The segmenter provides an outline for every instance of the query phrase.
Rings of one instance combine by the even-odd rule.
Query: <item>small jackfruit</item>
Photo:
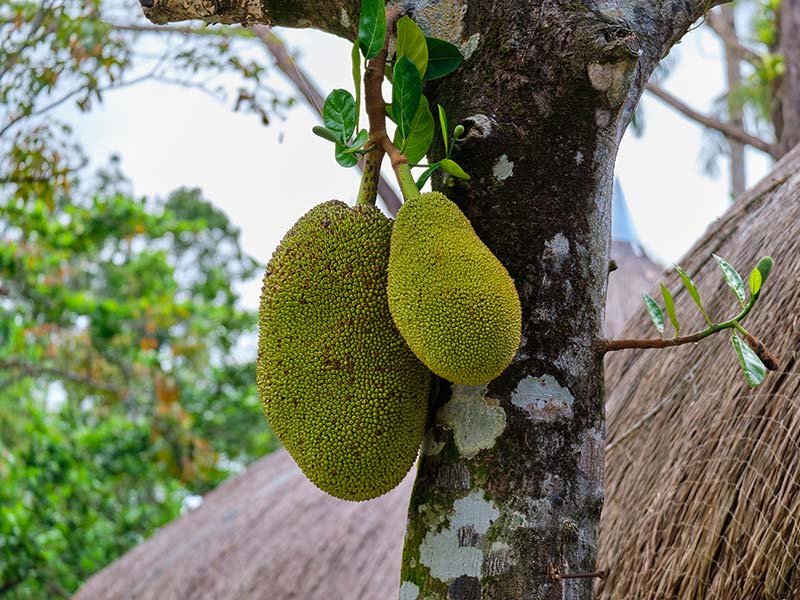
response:
[[[437,375],[454,383],[477,385],[493,380],[510,364],[519,346],[521,334],[521,306],[513,280],[500,262],[479,238],[467,218],[454,203],[440,193],[429,192],[410,199],[399,210],[391,238],[388,284],[389,308],[397,327],[416,356]]]
[[[381,495],[396,486],[412,466],[422,439],[431,374],[412,353],[394,325],[387,304],[386,285],[391,223],[376,207],[350,206],[335,200],[315,206],[299,220],[284,237],[267,266],[260,303],[257,383],[265,414],[271,426],[306,476],[322,490],[341,499],[364,500]]]

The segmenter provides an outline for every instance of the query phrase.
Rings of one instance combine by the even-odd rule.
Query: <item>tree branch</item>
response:
[[[777,159],[779,158],[778,149],[772,144],[758,137],[752,135],[738,127],[701,113],[695,110],[662,88],[651,82],[647,82],[646,90],[685,116],[704,126],[721,132],[728,138],[751,146]]]
[[[289,2],[282,0],[227,0],[223,3],[216,0],[140,0],[145,16],[152,22],[157,24],[196,19],[212,24],[220,23],[227,24],[239,23],[247,26],[259,24],[300,28],[311,27],[350,39],[355,39],[359,22],[360,4],[359,0],[293,0]]]
[[[35,377],[48,375],[91,387],[98,390],[123,396],[124,392],[123,388],[113,384],[104,383],[93,378],[59,368],[45,365],[39,365],[18,360],[13,359],[0,361],[0,370],[7,370],[20,371],[24,375],[28,377]]]

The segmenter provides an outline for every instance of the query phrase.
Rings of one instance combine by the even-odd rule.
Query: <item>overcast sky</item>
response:
[[[316,204],[332,198],[353,202],[358,188],[358,170],[341,168],[334,160],[331,144],[313,135],[310,130],[317,123],[315,115],[302,102],[288,112],[287,119],[263,128],[256,116],[233,113],[230,108],[199,91],[146,83],[108,93],[103,104],[86,114],[64,111],[93,161],[99,166],[113,153],[121,155],[123,172],[132,179],[137,195],[164,196],[179,186],[197,186],[241,228],[244,250],[265,263],[284,233],[303,213]],[[646,134],[639,140],[628,131],[619,151],[616,173],[620,179],[643,248],[664,265],[677,261],[714,218],[729,206],[726,161],[720,161],[720,175],[715,179],[702,174],[698,160],[703,131],[652,97],[644,97]],[[719,45],[711,35],[699,30],[688,35],[674,51],[680,60],[664,86],[698,109],[709,112],[713,99],[724,89]],[[311,74],[325,94],[335,87],[351,88],[348,42],[311,30],[277,30],[292,48],[300,51],[299,64]],[[748,184],[752,184],[769,169],[769,162],[756,152],[749,153]],[[260,283],[254,282],[244,290],[246,306],[257,307]],[[275,68],[275,86],[291,91]]]

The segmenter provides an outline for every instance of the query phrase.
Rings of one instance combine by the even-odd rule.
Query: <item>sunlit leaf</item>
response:
[[[766,373],[766,368],[758,357],[747,344],[743,342],[736,332],[733,332],[731,340],[735,351],[739,361],[740,367],[748,384],[753,387],[762,383]]]
[[[424,34],[416,23],[409,16],[405,16],[397,21],[397,33],[396,56],[398,58],[404,56],[408,57],[417,68],[420,74],[424,76],[427,68],[428,60],[428,48]]]
[[[664,328],[664,318],[662,310],[652,297],[642,291],[642,297],[647,311],[655,327],[660,334],[663,334]]]
[[[732,290],[736,296],[741,306],[744,307],[746,301],[744,283],[739,273],[727,262],[716,254],[711,254],[719,266],[728,285]]]
[[[384,44],[386,36],[386,10],[384,0],[362,0],[358,36],[358,41],[365,58],[370,59],[375,57],[380,51]]]
[[[668,288],[661,282],[661,291],[665,304],[665,308],[670,321],[675,331],[675,337],[679,336],[680,327],[675,310],[674,301],[673,297]]]
[[[418,69],[405,55],[396,61],[393,73],[392,104],[393,116],[397,125],[399,133],[401,139],[406,139],[411,131],[411,125],[421,100],[422,94],[422,81]]]

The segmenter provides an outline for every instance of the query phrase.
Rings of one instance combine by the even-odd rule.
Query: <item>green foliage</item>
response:
[[[443,40],[427,37],[426,41],[428,52],[428,57],[427,68],[424,72],[424,80],[427,81],[443,77],[454,71],[460,66],[463,61],[463,56],[457,47]]]
[[[384,44],[387,26],[386,22],[385,5],[385,0],[362,0],[358,36],[358,41],[365,58],[368,59],[374,58],[380,51]]]
[[[0,417],[4,435],[0,444],[0,540],[0,586],[4,600],[22,600],[44,598],[66,598],[87,577],[142,540],[156,529],[178,515],[186,490],[179,480],[168,473],[157,459],[148,422],[144,419],[133,420],[115,412],[95,416],[66,408],[58,412],[49,412],[32,402],[20,408],[4,405]],[[25,423],[22,427],[9,424],[13,418]],[[13,436],[6,437],[9,428],[16,430]]]
[[[417,24],[409,16],[403,16],[396,23],[396,39],[392,80],[392,103],[385,107],[386,114],[396,125],[393,143],[414,167],[430,150],[435,131],[435,124],[429,103],[422,93],[423,82],[445,76],[457,68],[463,60],[460,50],[451,44],[434,38],[426,38]],[[362,0],[359,34],[351,53],[352,73],[356,98],[344,90],[334,90],[327,97],[323,111],[325,127],[315,127],[311,130],[317,135],[335,144],[335,156],[338,163],[345,167],[355,166],[359,157],[373,150],[365,146],[369,134],[363,129],[354,141],[350,138],[357,129],[361,103],[361,51],[367,59],[374,58],[382,49],[387,31],[384,0]],[[440,105],[438,111],[445,146],[446,162],[441,161],[427,167],[416,186],[420,188],[437,168],[441,168],[457,178],[469,179],[468,175],[450,157],[454,147],[448,140],[447,116]]]
[[[364,500],[378,496],[397,486],[414,462],[424,430],[431,373],[416,359],[393,324],[386,298],[387,265],[392,224],[374,205],[351,208],[339,201],[329,201],[313,208],[301,218],[285,236],[268,264],[261,298],[259,327],[258,384],[266,417],[303,472],[323,491],[347,500]]]
[[[755,305],[761,291],[762,286],[773,266],[773,259],[768,256],[762,257],[749,275],[750,299],[746,300],[744,283],[738,272],[729,263],[719,256],[712,254],[720,269],[727,284],[734,293],[741,307],[741,312],[733,318],[717,323],[712,322],[702,305],[699,293],[690,276],[679,266],[674,266],[688,292],[708,323],[708,328],[679,339],[680,326],[675,310],[674,300],[668,288],[662,283],[660,287],[669,319],[675,330],[675,339],[670,342],[674,344],[697,342],[715,333],[729,329],[732,333],[732,343],[744,376],[749,385],[756,386],[762,382],[767,369],[775,371],[778,367],[778,360],[769,351],[763,343],[744,329],[741,324]],[[646,310],[658,332],[663,336],[664,326],[664,313],[655,300],[646,293],[642,292]],[[737,334],[737,331],[745,335],[746,345]]]
[[[410,17],[405,16],[397,21],[397,41],[395,55],[397,60],[401,57],[406,56],[416,67],[421,76],[425,74],[428,64],[428,48],[425,37],[418,25],[412,21]]]
[[[762,383],[766,373],[766,368],[760,359],[752,349],[747,346],[735,332],[732,332],[731,340],[743,374],[747,382],[752,388]]]
[[[66,598],[89,573],[106,564],[177,514],[182,500],[188,493],[202,493],[278,443],[266,428],[252,426],[258,405],[252,337],[256,315],[239,307],[237,286],[253,277],[260,267],[241,251],[238,230],[196,190],[180,189],[163,201],[134,198],[115,161],[92,181],[82,180],[85,157],[70,128],[53,119],[52,109],[70,104],[85,112],[93,108],[109,90],[147,80],[199,88],[224,101],[233,90],[234,108],[255,112],[264,124],[293,102],[268,88],[263,60],[239,51],[255,41],[251,30],[225,27],[157,28],[153,34],[141,14],[110,0],[14,1],[0,3],[0,482],[0,594],[5,598]]]
[[[647,312],[659,334],[663,334],[664,330],[664,318],[662,310],[657,303],[651,296],[644,292],[642,292],[642,296]]]
[[[84,196],[75,184],[77,198],[57,197],[52,209],[43,200],[23,201],[13,197],[0,198],[0,284],[3,303],[0,318],[0,470],[9,472],[9,485],[4,484],[0,528],[14,528],[14,537],[2,536],[0,587],[14,588],[13,598],[68,596],[87,574],[106,564],[174,515],[184,495],[208,491],[237,467],[274,448],[276,441],[266,429],[252,426],[258,407],[253,356],[242,355],[241,345],[255,325],[255,315],[239,308],[235,285],[254,276],[259,266],[241,252],[237,229],[196,190],[178,190],[163,201],[136,200],[125,193],[126,182],[108,171],[99,178],[100,191]]]

